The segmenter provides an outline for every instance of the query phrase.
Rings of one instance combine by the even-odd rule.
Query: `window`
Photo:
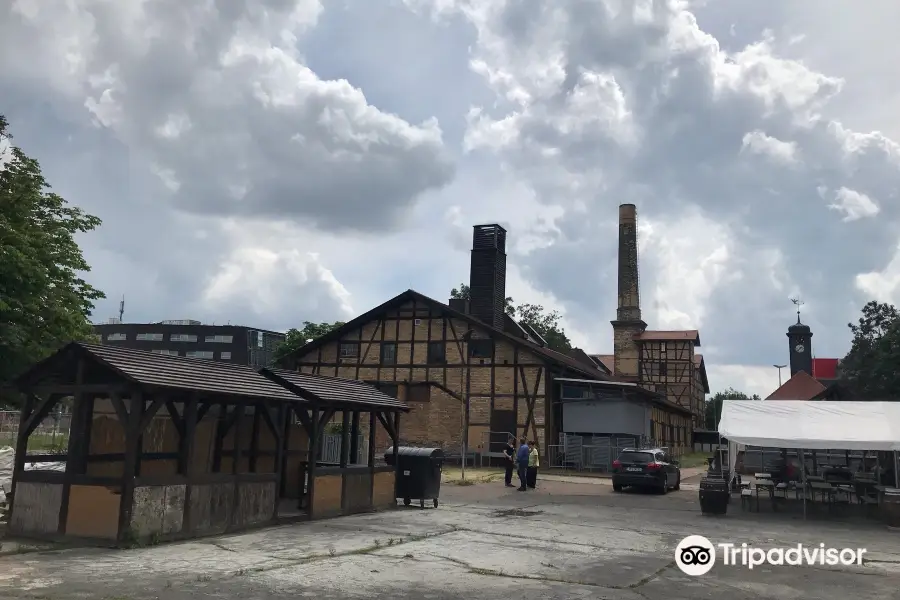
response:
[[[138,333],[135,339],[138,341],[163,341],[163,333]]]
[[[233,343],[233,335],[214,335],[212,336],[205,336],[205,342],[212,343]]]
[[[590,399],[592,395],[590,387],[567,384],[563,384],[561,391],[561,398],[566,399]]]
[[[426,402],[430,401],[431,385],[412,385],[407,388],[408,390],[406,401],[409,402]]]
[[[357,358],[359,355],[359,351],[360,347],[358,342],[341,342],[339,350],[339,358],[343,359],[348,358]]]
[[[198,342],[198,336],[191,334],[171,334],[169,339],[173,342]]]
[[[150,352],[165,355],[178,356],[179,352],[176,350],[170,350],[162,349],[164,350],[155,349]]]
[[[380,348],[380,360],[381,364],[396,364],[397,360],[397,344],[392,342],[382,342]]]
[[[221,352],[219,357],[223,360],[230,360],[231,358],[231,352]]]
[[[469,341],[468,347],[469,349],[469,356],[473,358],[491,358],[493,354],[493,341],[489,339],[474,339]]]
[[[667,363],[665,362],[660,362],[658,365],[659,375],[663,377],[667,377]]]
[[[127,335],[123,333],[111,333],[113,334],[108,334],[106,339],[109,341],[123,341],[127,340]]]
[[[207,359],[214,359],[214,352],[210,351],[190,351],[185,354],[186,358],[187,357]]]
[[[428,342],[427,364],[442,364],[446,363],[446,348],[444,342]]]

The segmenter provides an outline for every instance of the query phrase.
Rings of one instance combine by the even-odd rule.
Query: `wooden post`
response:
[[[136,470],[140,438],[140,425],[143,414],[144,400],[142,392],[138,391],[132,393],[130,399],[130,410],[125,425],[126,443],[122,478],[121,501],[118,528],[118,540],[123,542],[130,532],[131,516],[132,518]]]
[[[276,443],[276,451],[274,463],[274,467],[278,475],[278,484],[274,501],[274,510],[273,515],[277,519],[280,501],[285,489],[287,473],[285,467],[285,461],[286,455],[285,446],[287,442],[286,435],[286,424],[287,420],[286,416],[289,412],[289,406],[282,402],[277,405],[277,409],[275,421],[275,430],[273,433]]]
[[[359,464],[359,446],[360,424],[360,411],[352,411],[352,417],[350,439],[350,464]]]
[[[226,434],[227,416],[227,406],[224,402],[218,403],[219,413],[214,441],[213,458],[212,473],[221,473],[221,466],[224,438]]]
[[[233,443],[233,453],[232,474],[235,475],[239,472],[238,468],[242,453],[241,448],[243,442],[242,427],[242,423],[245,412],[245,403],[239,403],[235,408],[236,413],[233,426],[234,430]]]
[[[351,452],[351,447],[350,442],[351,438],[350,413],[346,410],[342,410],[342,417],[341,444],[340,467],[345,469],[348,465]]]
[[[12,501],[10,505],[10,521],[14,513],[15,502],[16,494],[16,488],[21,475],[24,471],[25,460],[27,452],[27,445],[30,434],[27,429],[27,422],[33,410],[35,410],[35,398],[32,394],[28,393],[25,398],[25,402],[20,413],[20,420],[16,444],[16,452],[14,458],[14,463],[12,485]]]
[[[260,427],[262,418],[261,410],[267,410],[259,402],[253,405],[254,411],[254,415],[252,424],[251,443],[250,447],[249,470],[252,473],[256,473],[258,469]]]
[[[314,517],[314,498],[316,467],[320,442],[318,434],[319,430],[320,412],[318,408],[313,408],[311,411],[310,425],[308,437],[307,476],[308,480],[306,496],[307,496],[307,505],[308,517],[311,521]]]
[[[69,430],[69,436],[63,487],[58,519],[58,534],[63,535],[67,527],[68,507],[72,482],[76,474],[82,474],[86,472],[90,443],[90,428],[93,416],[93,395],[78,393],[73,397],[73,407]],[[76,385],[83,384],[84,360],[80,359],[78,363],[76,377]]]
[[[400,443],[400,412],[398,411],[393,414],[393,425],[395,437],[393,452],[393,458],[395,466],[399,464],[398,456]],[[390,413],[386,414],[387,419],[391,419]]]
[[[376,425],[377,421],[375,411],[370,411],[369,416],[369,429],[368,452],[368,463],[370,475],[369,498],[369,506],[373,506],[374,500],[375,472],[376,432]]]
[[[196,433],[199,399],[194,395],[184,404],[183,415],[183,435],[179,445],[179,473],[185,474],[186,482],[183,532],[193,532],[193,515],[191,509],[192,488],[194,487],[194,480],[196,476],[196,467],[193,458],[193,451]]]

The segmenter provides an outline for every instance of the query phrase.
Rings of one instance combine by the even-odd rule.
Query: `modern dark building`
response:
[[[167,320],[156,323],[122,323],[114,319],[110,323],[94,325],[94,332],[100,336],[103,344],[143,350],[163,354],[208,359],[258,367],[274,366],[274,350],[285,338],[286,334],[237,325],[207,325],[195,320]]]

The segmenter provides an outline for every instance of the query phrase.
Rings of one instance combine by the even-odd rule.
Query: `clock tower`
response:
[[[805,371],[808,375],[812,375],[812,364],[811,341],[812,333],[809,326],[801,324],[798,310],[798,316],[797,323],[788,328],[787,336],[789,341],[790,372],[792,376],[801,371]]]

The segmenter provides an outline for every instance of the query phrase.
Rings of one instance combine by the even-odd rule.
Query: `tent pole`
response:
[[[807,506],[806,502],[807,492],[806,473],[805,451],[802,449],[800,449],[801,462],[801,480],[803,496],[803,519],[806,520],[807,516]]]
[[[894,466],[894,487],[896,488],[900,487],[900,482],[898,482],[898,472],[900,472],[900,461],[898,461],[898,453],[896,450],[893,452]]]

